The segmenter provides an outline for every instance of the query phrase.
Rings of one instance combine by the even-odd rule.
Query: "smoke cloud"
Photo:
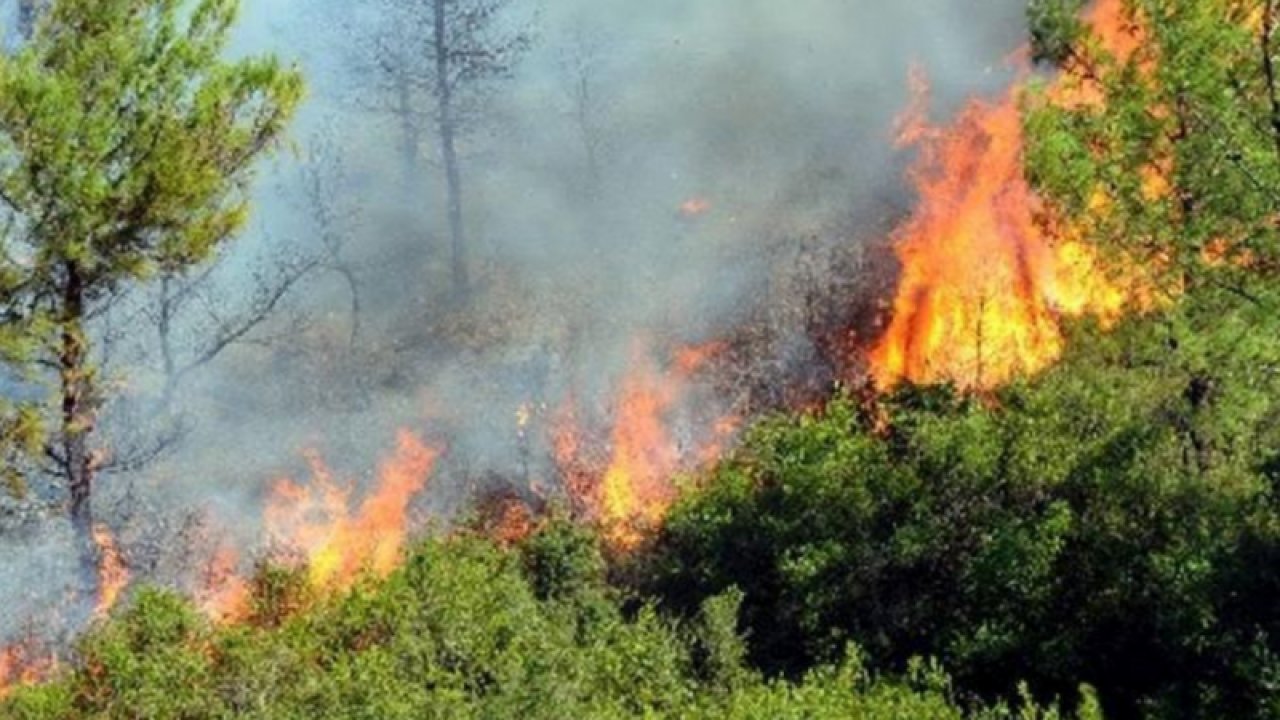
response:
[[[257,541],[263,494],[273,477],[306,477],[301,450],[316,448],[339,476],[364,484],[403,426],[447,449],[416,512],[445,522],[487,488],[554,496],[560,479],[547,441],[557,412],[571,397],[604,438],[621,378],[641,353],[662,365],[676,348],[738,338],[751,323],[769,324],[768,341],[750,346],[749,369],[692,391],[680,411],[691,443],[700,412],[762,406],[751,384],[789,383],[822,355],[798,306],[815,286],[845,289],[831,304],[868,303],[893,282],[892,268],[857,259],[912,205],[902,174],[907,154],[892,145],[894,120],[909,102],[908,67],[918,63],[933,81],[933,117],[942,120],[972,95],[998,92],[1012,77],[1005,60],[1025,33],[1022,0],[790,0],[573,0],[513,1],[506,24],[531,31],[532,45],[509,79],[494,83],[461,145],[475,295],[466,310],[450,302],[448,238],[441,170],[428,123],[410,163],[400,122],[384,109],[371,66],[378,42],[403,42],[377,0],[246,0],[233,54],[271,52],[300,64],[309,79],[310,97],[292,133],[293,148],[262,168],[251,228],[225,256],[183,330],[194,337],[293,257],[325,257],[325,262],[292,289],[270,320],[183,382],[178,399],[187,430],[160,459],[139,470],[103,476],[98,515],[119,528],[135,523],[167,529],[122,535],[130,560],[161,582],[179,581],[162,551],[143,564],[147,542],[164,546],[190,526],[190,512],[249,548]],[[15,509],[0,536],[0,600],[72,571],[58,520]],[[143,321],[126,333],[114,370],[127,383],[112,419],[154,435],[159,429],[129,421],[159,384],[152,331]],[[39,601],[2,603],[0,641],[17,634]],[[533,408],[529,430],[516,427],[520,407]]]

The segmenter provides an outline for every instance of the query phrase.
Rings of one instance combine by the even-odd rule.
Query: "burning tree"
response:
[[[1029,175],[1058,212],[1081,224],[1089,235],[1151,270],[1166,294],[1189,295],[1200,289],[1214,289],[1273,313],[1280,229],[1280,109],[1280,42],[1275,38],[1280,21],[1280,4],[1272,0],[1244,3],[1205,0],[1194,3],[1154,0],[1138,3],[1103,2],[1094,13],[1109,13],[1112,21],[1087,33],[1058,32],[1072,41],[1064,66],[1073,74],[1097,78],[1092,91],[1075,91],[1074,102],[1063,102],[1051,91],[1033,96],[1027,125],[1036,141],[1028,149]],[[1131,39],[1117,52],[1114,38],[1127,31]]]
[[[1097,4],[1093,12],[1110,20],[1081,33],[1060,32],[1072,42],[1063,66],[1072,74],[1095,79],[1072,88],[1067,102],[1050,88],[1031,97],[1027,126],[1032,141],[1027,152],[1028,175],[1054,211],[1127,265],[1142,267],[1151,279],[1152,291],[1168,305],[1163,352],[1152,362],[1168,385],[1176,434],[1187,443],[1182,462],[1197,475],[1207,475],[1230,460],[1232,446],[1244,446],[1236,427],[1211,423],[1212,413],[1228,411],[1247,417],[1274,398],[1280,356],[1270,339],[1275,337],[1280,283],[1280,79],[1279,4],[1273,0],[1239,3],[1222,0],[1122,2],[1113,0]],[[1117,48],[1116,37],[1130,36]]]
[[[226,62],[220,58],[238,9],[237,0],[201,0],[193,9],[179,0],[59,0],[39,18],[29,42],[16,54],[0,58],[0,206],[6,229],[0,261],[0,289],[7,329],[21,328],[23,340],[8,366],[53,386],[51,402],[30,404],[45,420],[39,453],[27,453],[30,469],[48,471],[66,487],[69,514],[91,579],[95,557],[91,503],[95,476],[106,454],[94,441],[97,421],[108,391],[99,366],[96,322],[128,291],[155,275],[179,275],[209,259],[245,222],[253,161],[276,145],[303,93],[300,74],[269,57]]]

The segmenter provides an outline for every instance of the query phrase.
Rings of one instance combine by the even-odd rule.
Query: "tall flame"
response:
[[[633,354],[631,370],[624,379],[619,397],[611,440],[612,454],[601,484],[601,520],[620,534],[619,539],[634,539],[636,525],[656,525],[673,498],[674,489],[670,482],[680,463],[680,454],[666,424],[665,416],[679,396],[678,384],[666,380],[646,353],[638,351]]]
[[[1024,139],[1016,87],[994,103],[973,99],[949,128],[930,127],[924,117],[928,87],[921,74],[913,74],[914,99],[899,127],[899,143],[919,147],[919,157],[910,174],[920,198],[916,211],[895,235],[895,246],[902,268],[889,326],[869,354],[870,371],[882,388],[904,380],[923,383],[950,382],[965,388],[989,388],[1048,367],[1063,353],[1062,317],[1094,315],[1105,324],[1117,320],[1127,305],[1131,292],[1105,278],[1095,249],[1077,240],[1049,237],[1036,219],[1039,204],[1022,171]],[[1089,17],[1113,51],[1122,52],[1132,44],[1132,33],[1124,26],[1121,0],[1102,0]],[[1083,103],[1081,85],[1072,84],[1073,94]]]
[[[346,586],[364,569],[383,576],[393,570],[399,559],[408,531],[408,506],[414,496],[424,488],[437,457],[437,451],[427,446],[410,432],[400,431],[394,455],[380,466],[376,489],[356,508],[352,507],[351,488],[339,485],[317,452],[308,455],[312,475],[310,483],[305,485],[286,479],[277,481],[264,513],[269,533],[279,543],[307,557],[311,581],[319,587]]]

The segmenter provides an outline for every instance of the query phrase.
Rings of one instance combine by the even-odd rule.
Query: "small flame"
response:
[[[21,645],[8,646],[0,649],[0,699],[6,697],[16,685],[23,684],[20,674],[25,667]]]
[[[128,584],[130,576],[114,536],[108,527],[102,524],[95,524],[92,529],[92,538],[98,550],[99,557],[98,574],[98,596],[94,611],[95,616],[104,617],[115,607]]]
[[[247,615],[250,595],[249,583],[239,574],[240,555],[236,549],[228,545],[223,545],[216,550],[204,569],[200,583],[201,588],[196,597],[197,605],[206,616],[217,622],[229,623],[241,620]]]

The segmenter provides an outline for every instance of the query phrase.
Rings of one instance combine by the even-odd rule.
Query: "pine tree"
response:
[[[108,452],[95,444],[95,426],[106,396],[106,385],[96,371],[94,323],[127,290],[159,274],[176,275],[207,260],[245,223],[253,162],[278,143],[304,92],[301,75],[272,57],[223,60],[224,50],[238,10],[238,0],[199,0],[194,6],[181,0],[57,0],[38,18],[28,42],[16,53],[0,58],[0,215],[4,230],[0,260],[0,295],[7,329],[26,339],[23,358],[10,353],[11,369],[37,368],[36,376],[50,383],[53,396],[45,409],[45,437],[32,464],[56,477],[66,489],[68,513],[80,541],[82,564],[90,571],[94,561],[91,500],[95,476]]]

